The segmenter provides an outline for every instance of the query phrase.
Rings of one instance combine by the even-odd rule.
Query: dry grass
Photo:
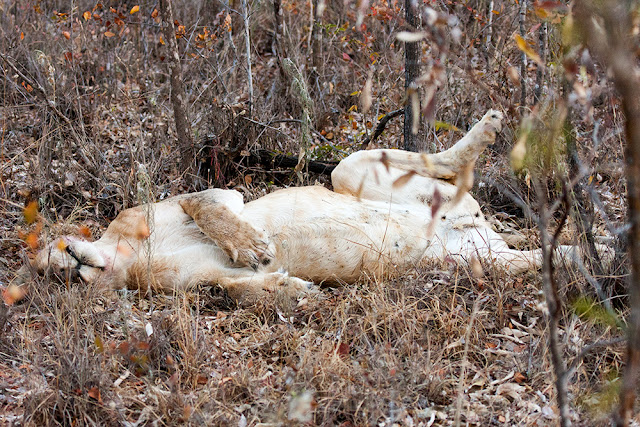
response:
[[[364,279],[354,286],[329,289],[302,301],[270,301],[249,309],[237,308],[217,288],[204,288],[191,293],[141,298],[134,293],[116,293],[39,278],[21,303],[0,306],[0,425],[260,425],[451,425],[458,418],[465,425],[547,425],[556,421],[553,381],[548,352],[543,299],[538,275],[511,277],[486,265],[481,279],[453,263],[418,267],[402,278]],[[80,14],[96,6],[88,1],[0,2],[0,50],[24,77],[0,58],[0,284],[5,289],[24,260],[38,244],[60,234],[100,233],[122,208],[211,185],[239,187],[249,199],[298,180],[291,171],[248,166],[242,156],[230,160],[221,153],[227,148],[266,148],[296,157],[300,149],[299,102],[272,55],[273,15],[270,3],[253,3],[251,34],[255,100],[252,119],[247,121],[247,94],[242,21],[231,11],[231,32],[222,31],[227,12],[222,3],[175,0],[178,19],[186,31],[180,42],[193,131],[198,145],[198,172],[203,179],[189,188],[179,171],[160,28],[150,18],[155,2],[144,0],[137,15],[114,4],[125,17],[123,27],[116,24],[108,4],[96,11],[103,20],[85,20]],[[286,52],[307,78],[314,103],[311,157],[336,161],[355,149],[381,114],[397,109],[404,100],[402,48],[394,36],[404,25],[399,4],[372,1],[379,14],[365,16],[366,32],[355,31],[356,5],[329,1],[325,15],[322,58],[317,83],[311,82],[308,3],[283,1]],[[505,77],[509,65],[518,66],[520,53],[511,41],[517,26],[517,5],[496,1],[490,48],[486,53],[487,22],[481,20],[489,1],[435,5],[458,17],[462,33],[460,45],[452,45],[445,82],[439,92],[436,120],[461,129],[431,128],[426,135],[427,147],[447,148],[488,108],[505,98],[509,119],[498,140],[479,160],[475,196],[506,224],[520,229],[535,244],[535,232],[511,197],[513,192],[535,206],[528,175],[514,176],[507,161],[524,110],[516,105],[520,89]],[[595,234],[607,234],[605,217],[615,226],[624,225],[626,212],[620,162],[623,145],[618,101],[598,70],[582,82],[594,97],[579,108],[576,129],[585,167],[593,168],[593,181],[602,204]],[[599,347],[578,363],[569,389],[578,425],[603,425],[614,398],[621,361],[620,346]],[[580,296],[595,297],[592,287],[577,272],[559,271],[565,308],[561,325],[565,358],[569,363],[589,344],[621,335],[619,331],[595,315],[576,316],[571,304]],[[625,315],[624,284],[626,272],[622,261],[606,272],[605,283],[616,308]],[[396,118],[376,144],[396,148],[401,142],[401,120]],[[373,77],[372,108],[364,113],[357,91],[364,88],[370,69]],[[563,70],[547,74],[544,87],[552,106]],[[22,208],[33,200],[40,202],[39,221],[26,225]],[[196,42],[206,27],[218,36],[201,49]],[[107,20],[118,34],[104,38]],[[533,88],[536,69],[530,66],[527,83]],[[148,170],[149,184],[137,172],[141,164]],[[430,61],[433,47],[427,46],[423,60]],[[326,178],[304,175],[308,183]],[[595,105],[593,120],[588,115],[589,105]],[[550,197],[559,192],[549,183]],[[539,21],[530,13],[529,25]]]
[[[139,299],[135,293],[99,292],[89,287],[56,285],[43,281],[22,303],[11,307],[2,342],[2,375],[4,422],[15,419],[27,425],[99,425],[159,421],[161,425],[188,424],[286,423],[303,420],[322,425],[425,424],[434,417],[438,424],[449,424],[455,418],[459,397],[462,422],[479,425],[501,424],[546,425],[555,419],[551,370],[548,359],[538,279],[533,276],[511,278],[490,269],[484,279],[475,279],[455,265],[420,268],[402,279],[381,281],[365,280],[354,286],[326,290],[293,308],[269,302],[251,309],[231,309],[215,289],[202,289],[195,293]],[[593,420],[594,414],[604,415],[601,399],[607,395],[606,382],[619,369],[620,353],[605,347],[581,362],[570,391],[579,405],[578,420]],[[566,313],[563,336],[568,360],[575,356],[587,344],[616,334],[609,327]]]

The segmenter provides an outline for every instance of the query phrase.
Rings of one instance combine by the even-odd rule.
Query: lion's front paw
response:
[[[245,235],[239,235],[231,244],[230,252],[234,266],[239,267],[248,266],[255,270],[261,265],[268,265],[272,260],[274,256],[274,250],[273,246],[268,239],[266,233],[256,230],[256,233],[239,233]]]

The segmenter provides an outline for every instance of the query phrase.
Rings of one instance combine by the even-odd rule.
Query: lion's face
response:
[[[104,258],[100,252],[92,242],[88,242],[71,236],[63,236],[48,244],[47,247],[40,251],[31,262],[32,267],[40,274],[51,272],[60,276],[73,279],[78,277],[87,282],[92,282],[105,269],[106,263]]]

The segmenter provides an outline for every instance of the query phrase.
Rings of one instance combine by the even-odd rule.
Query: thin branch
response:
[[[623,337],[618,337],[613,339],[604,341],[600,341],[596,342],[584,347],[581,351],[572,361],[567,368],[565,372],[567,382],[568,382],[583,359],[595,350],[605,347],[609,347],[623,343],[627,340]]]
[[[549,313],[548,325],[549,329],[549,344],[552,362],[556,379],[555,382],[558,406],[560,414],[560,427],[566,427],[570,425],[569,417],[567,387],[563,355],[560,345],[560,341],[558,329],[561,311],[561,302],[553,264],[554,252],[559,236],[567,218],[570,207],[568,201],[566,185],[563,186],[563,194],[564,210],[562,219],[553,236],[550,237],[546,227],[551,214],[546,207],[546,198],[539,182],[536,191],[540,200],[540,213],[538,225],[540,232],[543,258],[542,271],[542,277],[545,297]]]
[[[373,133],[366,137],[362,142],[358,150],[365,150],[369,144],[375,141],[382,133],[385,129],[388,122],[392,119],[396,117],[405,113],[405,108],[399,109],[386,114],[379,121]]]

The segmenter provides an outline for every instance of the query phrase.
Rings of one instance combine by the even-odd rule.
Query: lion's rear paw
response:
[[[493,133],[502,131],[502,121],[504,117],[503,113],[499,111],[495,110],[489,110],[483,117],[481,121],[484,123],[484,131]]]
[[[284,280],[283,285],[288,287],[298,293],[314,293],[319,291],[319,289],[313,282],[304,280],[296,277],[287,276]]]

